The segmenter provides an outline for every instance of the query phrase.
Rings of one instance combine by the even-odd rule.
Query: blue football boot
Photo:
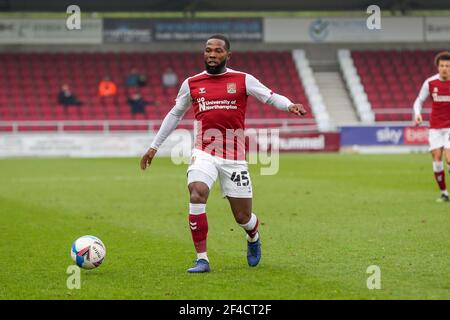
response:
[[[199,259],[195,261],[196,265],[192,267],[187,270],[188,273],[201,273],[210,272],[210,268],[209,263],[207,260],[203,259]]]
[[[247,257],[248,265],[252,267],[253,267],[257,266],[260,260],[261,256],[261,242],[259,237],[257,241],[252,243],[252,242],[247,241]]]

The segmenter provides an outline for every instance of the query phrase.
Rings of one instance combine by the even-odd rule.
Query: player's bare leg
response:
[[[209,262],[207,255],[207,242],[208,224],[206,214],[206,204],[209,194],[209,188],[207,184],[203,182],[191,182],[188,186],[190,194],[190,201],[189,224],[193,241],[197,255],[196,265],[188,270],[189,273],[201,273],[210,271]]]
[[[431,153],[433,161],[433,169],[436,181],[438,185],[441,192],[440,198],[436,201],[443,202],[449,201],[449,195],[446,186],[445,177],[444,164],[442,160],[443,156],[443,148],[432,149]],[[447,149],[446,151],[447,161],[448,163],[448,156],[450,153]]]
[[[227,197],[229,201],[234,217],[237,223],[246,231],[247,235],[247,260],[249,265],[253,267],[259,263],[261,256],[261,243],[258,230],[259,222],[257,217],[252,211],[252,198],[239,198]]]
[[[450,149],[444,149],[444,152],[448,167],[448,170],[450,170]]]

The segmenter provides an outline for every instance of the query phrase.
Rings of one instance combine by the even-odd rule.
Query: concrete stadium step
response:
[[[339,72],[314,72],[314,75],[321,92],[329,113],[332,123],[337,126],[347,124],[354,124],[359,122],[354,108],[343,81]]]

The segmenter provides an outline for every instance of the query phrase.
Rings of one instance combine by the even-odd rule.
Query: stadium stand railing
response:
[[[85,120],[81,121],[73,120],[49,121],[0,121],[0,132],[6,133],[43,132],[68,133],[73,132],[126,132],[151,131],[158,130],[162,122],[161,120]],[[273,119],[268,118],[266,119],[247,119],[246,124],[246,128],[263,129],[265,128],[270,129],[278,128],[282,132],[309,132],[318,130],[317,126],[314,120],[280,119],[273,118]],[[181,120],[177,128],[190,130],[194,129],[194,120]]]

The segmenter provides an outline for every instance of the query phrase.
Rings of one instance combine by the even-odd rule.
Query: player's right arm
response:
[[[273,92],[269,89],[253,76],[249,74],[246,74],[245,82],[247,90],[247,94],[253,96],[260,101],[264,103],[269,104],[275,107],[280,110],[287,111],[295,114],[299,116],[304,116],[307,112],[303,105],[298,103],[294,103],[290,101],[287,97],[281,95]]]
[[[156,154],[158,149],[167,138],[175,129],[180,121],[181,120],[191,104],[191,99],[189,86],[187,78],[182,84],[176,99],[176,104],[169,112],[164,119],[159,130],[151,144],[150,148],[148,150],[141,159],[140,164],[141,169],[144,170],[150,165],[153,159]]]
[[[429,79],[427,79],[423,84],[419,93],[419,94],[414,103],[414,117],[416,125],[420,125],[423,121],[421,113],[422,107],[429,94]]]

